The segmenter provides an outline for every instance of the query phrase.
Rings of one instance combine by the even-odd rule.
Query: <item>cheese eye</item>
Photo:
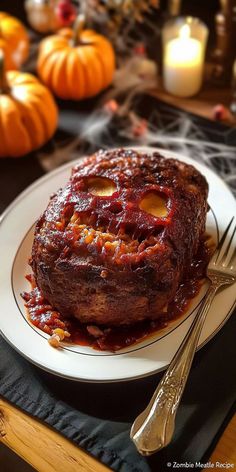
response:
[[[111,196],[117,190],[116,187],[115,183],[110,179],[101,177],[92,177],[87,179],[86,186],[86,190],[93,195],[100,196]]]
[[[167,201],[166,197],[161,194],[157,192],[150,192],[144,196],[140,202],[139,207],[140,209],[153,216],[161,218],[165,218],[167,216],[168,212],[167,205]]]

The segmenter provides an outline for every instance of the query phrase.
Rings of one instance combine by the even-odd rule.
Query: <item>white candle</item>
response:
[[[164,85],[167,91],[179,97],[189,97],[194,95],[199,91],[202,82],[203,68],[204,52],[203,45],[200,40],[196,39],[190,37],[190,29],[189,25],[185,24],[180,29],[178,37],[167,42],[165,46],[164,57],[164,68],[163,72],[164,78]]]

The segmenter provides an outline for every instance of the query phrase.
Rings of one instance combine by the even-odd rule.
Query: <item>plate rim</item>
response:
[[[68,375],[41,364],[31,358],[12,343],[3,332],[0,326],[0,333],[4,340],[16,351],[28,361],[39,368],[54,375],[75,381],[87,383],[108,383],[127,382],[147,377],[149,377],[165,370],[169,365],[160,367],[149,372],[130,377],[107,379],[93,379],[78,377],[68,374]],[[77,162],[81,162],[87,156],[82,156],[62,165],[40,177],[33,182],[25,189],[11,202],[0,216],[0,226],[15,206],[36,188],[44,182],[49,180],[54,176],[61,173],[66,170],[72,168]],[[190,160],[194,164],[194,159],[174,151],[156,147],[144,146],[126,146],[121,149],[134,149],[140,152],[144,151],[144,152],[149,153],[156,152],[163,153],[166,158],[173,158],[185,160]],[[236,299],[223,320],[211,334],[197,347],[196,351],[198,351],[208,343],[223,327],[230,317],[236,305]],[[224,186],[226,191],[234,198],[232,191],[219,175],[210,168],[203,164],[196,161],[196,164],[205,169],[217,180]],[[200,306],[201,300],[198,305],[195,309]],[[116,147],[109,149],[118,149]],[[15,261],[16,254],[15,253],[14,259]]]

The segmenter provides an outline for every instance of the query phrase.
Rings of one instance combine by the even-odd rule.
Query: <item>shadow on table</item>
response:
[[[0,444],[0,456],[1,472],[33,472],[36,470],[33,468],[11,450],[7,447],[1,443]]]

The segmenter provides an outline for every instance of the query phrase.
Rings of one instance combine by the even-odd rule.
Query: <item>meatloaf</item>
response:
[[[83,323],[111,326],[129,325],[145,319],[156,319],[164,314],[186,275],[204,234],[206,221],[208,186],[204,177],[192,166],[174,159],[168,159],[155,152],[148,154],[130,150],[119,149],[99,152],[86,158],[73,168],[70,180],[65,186],[52,196],[46,210],[37,222],[32,251],[31,263],[36,283],[49,303],[65,317],[74,317]]]

